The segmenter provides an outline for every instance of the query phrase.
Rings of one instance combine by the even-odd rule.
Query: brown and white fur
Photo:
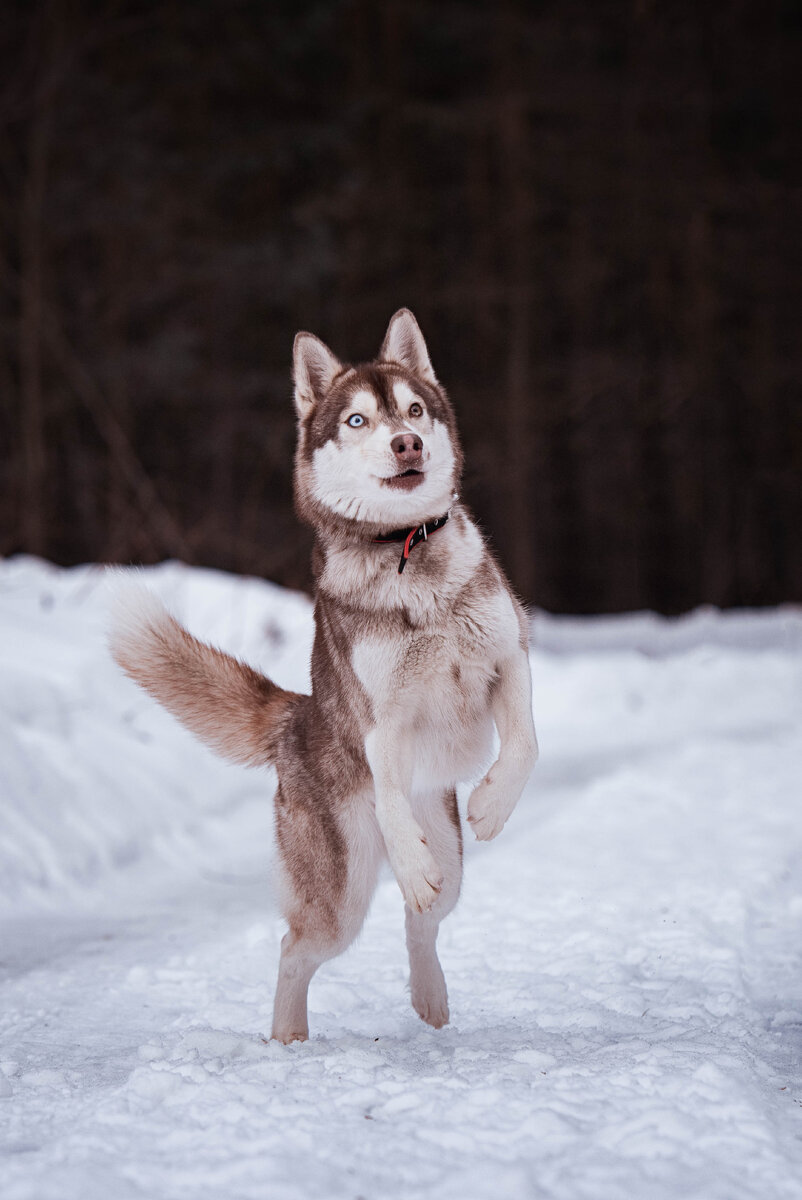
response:
[[[305,331],[294,339],[294,375],[298,430],[295,480],[297,513],[315,529],[316,629],[312,654],[312,695],[288,693],[243,663],[194,639],[152,598],[122,615],[112,636],[112,651],[122,668],[219,754],[250,765],[273,763],[278,773],[275,813],[284,909],[290,931],[283,938],[272,1035],[284,1043],[308,1038],[307,988],[319,964],[342,952],[359,932],[375,888],[380,863],[386,855],[405,899],[412,1005],[425,1022],[439,1028],[449,1020],[446,986],[435,948],[439,923],[455,906],[461,882],[462,844],[455,785],[480,777],[492,755],[494,724],[501,744],[496,760],[469,796],[467,818],[479,840],[494,839],[513,810],[537,756],[525,615],[456,492],[462,460],[452,408],[433,371],[425,342],[413,315],[403,308],[392,317],[378,360],[366,365],[344,366],[320,340]],[[373,541],[384,533],[434,520],[450,511],[449,522],[412,550],[403,574],[398,571],[401,544]]]

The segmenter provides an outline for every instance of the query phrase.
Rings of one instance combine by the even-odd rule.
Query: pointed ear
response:
[[[300,418],[305,418],[315,405],[324,397],[337,373],[342,369],[342,364],[323,342],[312,334],[307,332],[300,332],[295,335],[293,350],[293,376],[295,388],[294,395],[296,408]]]
[[[390,361],[398,363],[429,382],[436,385],[437,380],[432,367],[425,341],[415,318],[410,310],[403,308],[395,313],[390,321],[379,356],[380,361]]]

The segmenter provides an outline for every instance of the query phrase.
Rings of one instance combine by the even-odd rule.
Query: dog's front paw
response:
[[[391,865],[407,905],[415,912],[420,913],[429,911],[438,899],[443,881],[443,874],[421,835],[404,852],[391,854]]]
[[[503,779],[492,779],[488,774],[472,792],[468,803],[467,818],[478,840],[491,840],[499,834],[511,813],[517,800],[516,792],[506,787]]]

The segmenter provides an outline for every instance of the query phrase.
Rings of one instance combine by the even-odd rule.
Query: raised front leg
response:
[[[409,744],[397,719],[388,713],[366,739],[366,755],[374,778],[376,816],[385,844],[391,867],[407,904],[415,913],[427,912],[437,900],[443,880],[443,873],[427,844],[427,838],[412,813],[409,798],[413,747]]]
[[[498,681],[492,698],[492,712],[500,740],[499,756],[486,775],[470,795],[468,806],[468,819],[478,840],[490,840],[498,835],[512,812],[538,756],[538,748],[532,713],[531,678],[528,656],[525,651],[520,650],[500,664]]]

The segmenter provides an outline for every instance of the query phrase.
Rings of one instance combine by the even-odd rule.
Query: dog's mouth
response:
[[[388,486],[401,491],[410,491],[417,487],[424,479],[424,472],[413,468],[410,468],[405,471],[385,479],[382,481]]]

